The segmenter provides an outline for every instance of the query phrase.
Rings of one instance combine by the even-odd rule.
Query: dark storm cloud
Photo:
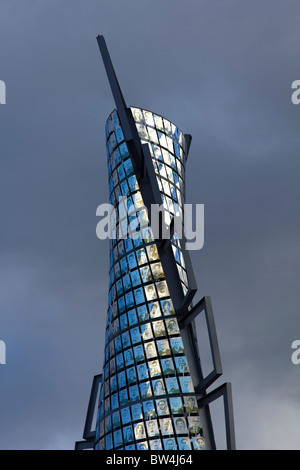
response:
[[[102,370],[108,277],[108,243],[96,239],[96,206],[108,200],[104,127],[106,119],[114,105],[96,42],[96,34],[104,34],[128,105],[142,106],[164,115],[193,136],[187,171],[187,203],[205,203],[205,245],[201,251],[191,253],[200,295],[211,295],[216,318],[224,369],[224,379],[233,383],[238,447],[243,448],[298,448],[299,394],[298,368],[291,363],[291,342],[299,337],[299,201],[299,107],[291,105],[291,82],[300,78],[295,56],[299,37],[299,4],[295,1],[129,1],[31,1],[0,1],[0,78],[7,84],[7,104],[0,108],[1,132],[1,309],[0,338],[7,343],[7,366],[1,366],[0,448],[70,448],[81,435],[92,376]]]

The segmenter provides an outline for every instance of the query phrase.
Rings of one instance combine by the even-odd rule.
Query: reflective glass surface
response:
[[[131,158],[116,109],[109,117],[106,124],[107,155],[108,161],[110,200],[116,210],[116,216],[112,221],[114,237],[110,242],[110,264],[107,320],[105,336],[106,342],[101,389],[97,419],[95,449],[179,450],[193,449],[202,450],[205,446],[198,408],[185,351],[168,286],[141,193],[134,171]],[[141,142],[148,144],[164,206],[170,221],[175,214],[183,216],[185,185],[185,139],[179,128],[166,119],[149,111],[137,108],[131,108]],[[179,238],[175,231],[172,241],[172,247],[183,291],[187,292],[188,282]]]

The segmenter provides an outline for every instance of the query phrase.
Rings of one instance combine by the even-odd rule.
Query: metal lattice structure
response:
[[[110,241],[110,262],[109,293],[103,373],[94,377],[82,442],[76,442],[75,449],[116,450],[193,450],[216,449],[209,404],[221,396],[224,400],[227,449],[235,449],[231,386],[228,382],[207,394],[207,390],[223,373],[210,297],[205,297],[193,305],[197,287],[189,255],[183,237],[178,236],[175,219],[184,220],[185,182],[185,167],[192,139],[166,118],[147,110],[126,106],[103,36],[97,38],[116,106],[106,122],[107,155],[109,175],[110,202],[118,214],[112,221],[112,237]],[[214,369],[207,376],[203,376],[197,343],[195,319],[202,312],[205,316]],[[152,230],[151,209],[154,205],[161,206],[162,216],[158,234]],[[91,430],[95,408],[97,412],[96,428]],[[163,230],[167,230],[168,237],[162,236]]]

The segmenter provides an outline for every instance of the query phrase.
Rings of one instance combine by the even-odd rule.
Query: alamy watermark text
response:
[[[292,89],[295,89],[291,96],[291,100],[294,105],[298,105],[300,102],[300,80],[294,80],[291,86]]]
[[[196,204],[193,208],[193,204],[184,204],[183,217],[180,212],[171,217],[168,211],[166,211],[163,205],[151,204],[150,214],[145,206],[137,207],[132,202],[131,198],[121,197],[117,208],[108,203],[99,205],[95,214],[101,218],[96,227],[96,233],[98,238],[102,240],[107,239],[118,239],[135,238],[138,232],[143,234],[144,240],[147,242],[162,239],[166,240],[172,238],[172,234],[176,232],[176,237],[180,240],[185,238],[185,248],[188,250],[198,250],[202,248],[204,244],[204,204]]]
[[[295,365],[299,365],[300,363],[300,340],[294,340],[292,343],[291,348],[295,350],[292,354],[291,359],[292,363]]]
[[[6,104],[6,85],[4,81],[0,80],[0,104]]]
[[[4,341],[0,340],[0,364],[6,364],[6,345]]]

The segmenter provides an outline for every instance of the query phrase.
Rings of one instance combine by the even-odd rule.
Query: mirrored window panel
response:
[[[151,400],[143,402],[143,408],[144,416],[147,420],[148,419],[152,418],[156,416],[156,412],[154,404],[155,403]]]
[[[132,417],[133,421],[135,421],[139,420],[143,418],[142,407],[143,406],[139,403],[132,406],[131,407]]]
[[[184,412],[183,405],[181,397],[172,397],[169,399],[171,411],[172,414],[183,414]]]
[[[123,431],[124,441],[126,444],[132,442],[134,439],[133,429],[131,425],[123,427]]]
[[[155,439],[150,441],[150,449],[153,450],[162,450],[162,444],[160,439]]]
[[[176,441],[174,438],[167,438],[163,439],[164,450],[168,450],[169,451],[173,450],[177,450],[177,446]]]
[[[167,398],[156,399],[156,404],[157,412],[158,416],[162,416],[167,415],[170,413],[170,408],[169,410],[168,402]]]
[[[146,435],[144,423],[142,421],[137,423],[134,426],[134,432],[136,440],[141,440],[146,438]]]

